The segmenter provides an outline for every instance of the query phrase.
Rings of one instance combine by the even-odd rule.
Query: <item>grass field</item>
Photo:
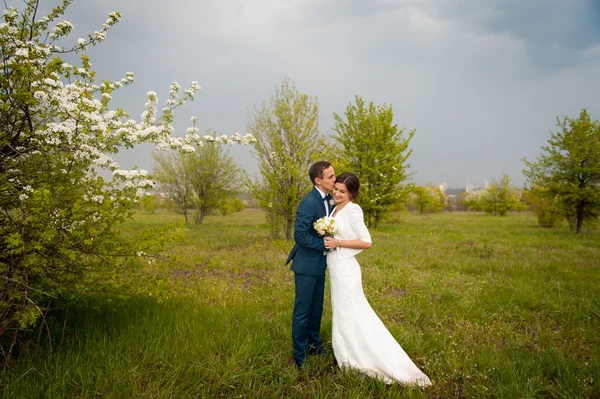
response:
[[[291,358],[291,316],[293,301],[293,275],[283,264],[293,243],[270,240],[261,211],[247,209],[231,216],[209,216],[203,225],[185,226],[185,238],[168,249],[178,260],[147,294],[111,303],[100,297],[87,298],[88,306],[70,306],[66,342],[51,354],[40,350],[22,354],[14,364],[2,393],[8,398],[68,397],[87,398],[180,398],[214,397],[241,398],[539,398],[600,398],[600,236],[596,234],[574,235],[565,228],[539,229],[534,217],[526,213],[499,217],[469,213],[443,213],[424,217],[403,213],[373,232],[373,249],[360,253],[364,290],[372,306],[416,364],[432,379],[433,386],[423,390],[387,384],[337,369],[332,355],[309,359],[303,373],[288,364]],[[159,212],[155,214],[140,213],[123,228],[133,231],[152,225],[180,221],[180,216]],[[330,348],[331,312],[327,286],[322,336]]]

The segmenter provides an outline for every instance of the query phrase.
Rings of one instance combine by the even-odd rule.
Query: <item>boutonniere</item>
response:
[[[330,199],[329,201],[329,205],[330,207],[334,207],[336,204],[336,203],[334,199]]]

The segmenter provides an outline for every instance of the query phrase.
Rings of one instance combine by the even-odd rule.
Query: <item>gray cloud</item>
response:
[[[212,127],[226,134],[245,130],[248,110],[271,97],[285,76],[292,78],[300,91],[319,98],[322,133],[331,134],[334,112],[341,113],[357,94],[372,102],[392,104],[398,126],[417,130],[411,146],[414,152],[410,160],[417,184],[446,181],[454,188],[469,182],[479,184],[507,172],[518,185],[523,183],[521,158],[535,158],[553,130],[556,116],[575,116],[586,106],[594,119],[600,119],[600,81],[596,77],[600,62],[599,6],[592,0],[507,1],[503,0],[381,0],[365,1],[335,0],[298,0],[285,2],[270,0],[235,0],[173,1],[143,0],[89,2],[81,0],[70,6],[67,16],[77,26],[73,41],[98,27],[112,9],[121,11],[124,19],[110,33],[106,42],[89,52],[100,78],[118,79],[128,71],[136,73],[136,84],[115,94],[114,105],[126,108],[135,116],[141,113],[147,91],[155,89],[164,100],[170,83],[175,80],[184,85],[196,79],[204,86],[196,101],[177,112],[177,129],[183,133],[191,115],[198,115],[201,129]],[[117,157],[123,167],[138,166],[151,169],[150,146]],[[258,170],[247,148],[232,148],[233,156],[252,174]]]

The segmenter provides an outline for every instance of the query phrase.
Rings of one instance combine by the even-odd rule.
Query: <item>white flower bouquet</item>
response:
[[[326,216],[319,219],[313,223],[313,225],[318,234],[325,237],[334,236],[337,232],[337,227],[335,223],[335,218],[328,216]]]

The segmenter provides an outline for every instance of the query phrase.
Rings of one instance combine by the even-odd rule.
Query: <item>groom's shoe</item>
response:
[[[302,371],[303,369],[303,365],[304,361],[303,360],[295,359],[291,359],[287,364],[291,366],[294,365],[298,371]]]
[[[327,355],[330,353],[322,346],[316,348],[310,345],[307,351],[308,355],[314,356],[317,355]]]

